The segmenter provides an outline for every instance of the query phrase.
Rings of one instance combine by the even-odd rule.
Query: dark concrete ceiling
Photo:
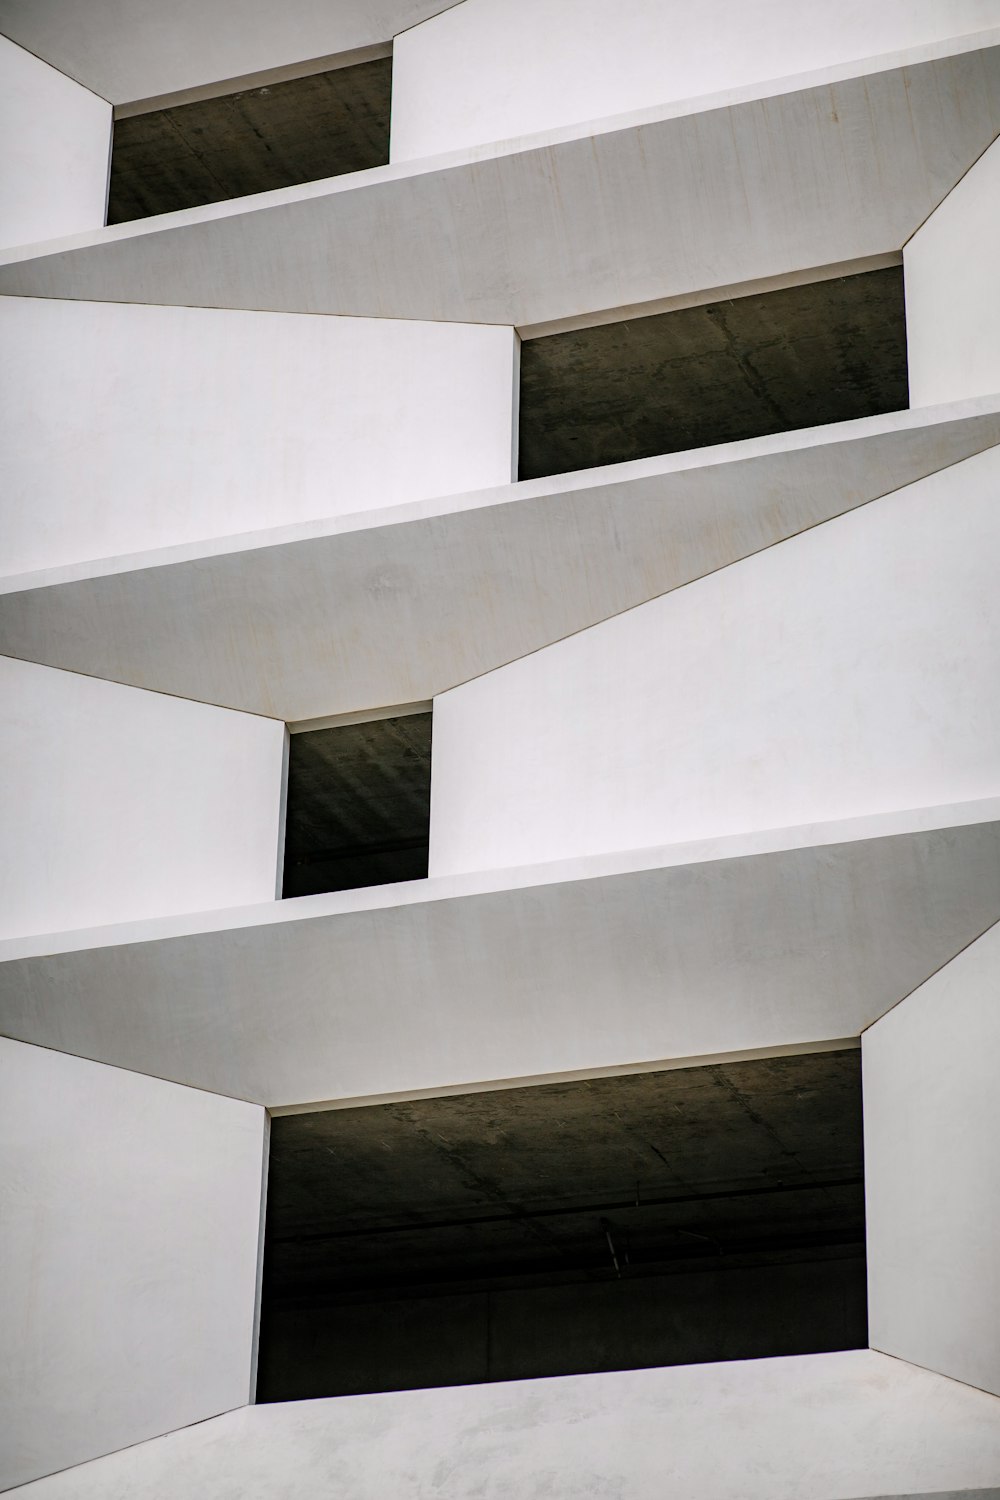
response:
[[[520,477],[524,479],[878,414],[907,407],[908,395],[902,269],[896,267],[525,341],[522,347],[520,397]]]
[[[290,743],[283,896],[288,897],[426,877],[430,806],[430,769],[432,714],[428,712],[293,734]]]
[[[113,224],[383,165],[388,161],[392,58],[387,57],[302,78],[121,119],[115,123],[107,223]]]
[[[792,1250],[859,1243],[863,1237],[860,1051],[848,1050],[281,1117],[272,1122],[265,1270],[266,1298],[370,1298],[403,1289],[464,1288],[656,1274],[706,1259],[780,1257]]]

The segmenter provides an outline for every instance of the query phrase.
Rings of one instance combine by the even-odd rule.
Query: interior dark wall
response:
[[[902,267],[891,268],[524,341],[521,354],[519,477],[525,479],[879,414],[908,406],[908,391]]]
[[[859,1051],[847,1050],[282,1117],[272,1120],[258,1398],[272,1400],[663,1364],[824,1351],[866,1344],[863,1180]]]
[[[293,734],[290,738],[283,889],[284,898],[424,878],[428,867],[432,713],[426,712]]]
[[[117,120],[114,129],[107,223],[113,224],[379,166],[388,162],[392,58],[388,57],[344,68]]]

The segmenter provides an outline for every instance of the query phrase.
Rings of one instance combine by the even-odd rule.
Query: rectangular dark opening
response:
[[[279,1117],[272,1120],[257,1400],[273,1401],[675,1364],[831,1351],[867,1345],[860,1050],[846,1050]]]
[[[432,712],[419,712],[291,734],[290,738],[283,887],[285,898],[427,877],[428,863]]]
[[[907,407],[908,387],[902,267],[890,268],[523,341],[521,352],[519,478],[527,479],[879,414]]]
[[[163,108],[116,120],[114,128],[107,223],[115,224],[379,166],[388,163],[392,58],[386,57],[204,100]]]

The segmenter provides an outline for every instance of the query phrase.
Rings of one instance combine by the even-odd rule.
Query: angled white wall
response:
[[[511,482],[515,335],[505,327],[9,298],[0,299],[0,334],[6,354],[0,379],[0,575],[388,506],[396,503]]]
[[[3,1039],[0,1043],[0,1258],[4,1267],[0,1285],[0,1488],[9,1487],[227,1411],[249,1400],[265,1118],[259,1107]]]
[[[0,821],[0,933],[9,936],[73,929],[155,915],[207,909],[274,899],[278,871],[285,727],[278,722],[0,657],[0,775],[5,813]]]
[[[997,267],[1000,262],[1000,145],[997,141],[981,157],[904,247],[907,341],[911,406],[921,406],[1000,391],[1000,297],[997,293]]]
[[[510,866],[987,797],[1000,791],[1000,620],[1000,448],[994,448],[436,698],[432,777],[431,875]]]
[[[959,36],[1000,25],[999,0],[883,0],[875,6],[856,0],[805,7],[796,0],[703,0],[696,6],[680,0],[571,0],[468,0],[398,37],[393,58],[392,159],[406,160],[562,127],[778,79]]]
[[[0,244],[7,247],[98,229],[104,225],[112,128],[112,108],[105,100],[0,35]]]
[[[995,1074],[1000,1051],[1000,929],[997,925],[863,1033],[866,1204],[870,1342],[873,1347],[1000,1395],[1000,1165],[1000,1103]]]

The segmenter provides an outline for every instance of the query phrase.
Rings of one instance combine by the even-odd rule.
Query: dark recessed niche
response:
[[[427,875],[428,860],[432,713],[425,712],[293,734],[290,738],[283,891],[285,898],[421,878]]]
[[[379,166],[388,163],[392,59],[385,58],[117,120],[114,129],[107,223],[114,224]]]
[[[891,268],[524,341],[521,352],[519,478],[525,479],[879,414],[908,406],[908,388],[902,268]]]
[[[272,1120],[257,1399],[271,1401],[661,1365],[831,1351],[867,1344],[860,1051],[849,1050],[280,1117]]]

